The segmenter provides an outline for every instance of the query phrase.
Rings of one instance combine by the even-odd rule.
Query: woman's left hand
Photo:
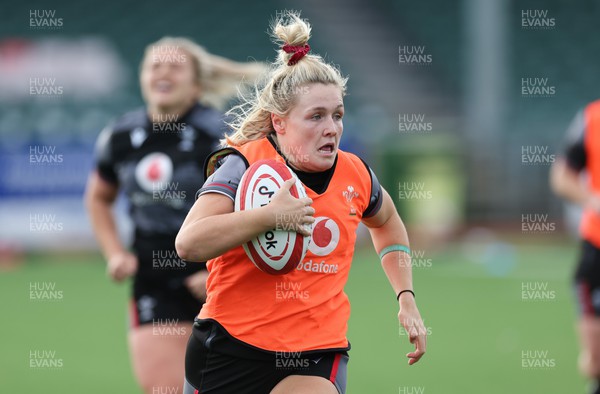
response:
[[[410,343],[415,344],[415,351],[407,353],[408,361],[409,365],[416,364],[426,352],[426,342],[427,332],[415,302],[413,295],[409,293],[403,293],[400,298],[400,311],[398,315],[399,321],[408,334]]]
[[[201,270],[185,278],[184,282],[189,291],[198,299],[205,303],[207,294],[206,286],[206,282],[208,275],[208,271],[205,270]]]

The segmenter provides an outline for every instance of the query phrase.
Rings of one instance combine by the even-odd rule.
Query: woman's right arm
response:
[[[550,171],[550,184],[553,191],[561,197],[573,203],[584,206],[589,197],[589,193],[585,184],[581,179],[578,172],[570,168],[564,158],[558,158],[553,164]]]
[[[206,261],[222,254],[227,251],[244,243],[264,232],[279,226],[286,228],[296,228],[298,233],[305,235],[310,235],[310,231],[305,225],[313,223],[314,208],[310,207],[312,200],[307,197],[300,199],[293,197],[289,191],[295,180],[288,180],[284,185],[273,197],[268,205],[250,210],[234,212],[234,202],[228,197],[218,193],[205,193],[200,196],[188,214],[176,238],[176,250],[180,257],[187,261]]]
[[[565,158],[558,158],[553,164],[550,171],[550,185],[555,194],[585,209],[589,209],[600,214],[600,195],[596,194],[590,190],[586,184],[581,178],[579,172],[569,167]]]
[[[137,258],[124,247],[119,237],[112,210],[113,205],[118,193],[118,187],[102,179],[95,170],[89,177],[85,193],[85,203],[91,222],[93,229],[107,263],[107,268],[108,274],[113,280],[120,281],[134,274],[137,269]]]

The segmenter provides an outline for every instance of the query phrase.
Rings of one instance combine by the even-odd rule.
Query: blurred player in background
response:
[[[264,68],[258,63],[237,63],[208,53],[201,47],[188,39],[167,37],[147,46],[140,69],[140,84],[146,107],[123,115],[104,130],[98,138],[96,150],[97,165],[88,182],[85,198],[92,225],[106,260],[108,275],[117,283],[133,275],[133,286],[130,316],[129,346],[135,375],[145,393],[176,388],[182,393],[185,348],[194,318],[206,297],[206,269],[204,264],[190,264],[178,258],[174,246],[176,234],[193,203],[197,185],[203,179],[202,168],[207,155],[216,147],[225,130],[222,113],[216,109],[237,92],[237,84],[243,80],[251,82]],[[119,191],[123,191],[130,206],[130,214],[135,230],[132,252],[123,244],[118,235],[112,208]]]
[[[577,114],[568,131],[566,145],[563,156],[557,159],[551,169],[551,186],[555,193],[567,200],[583,208],[583,215],[580,230],[582,241],[579,263],[575,273],[575,286],[580,312],[578,327],[581,346],[579,365],[582,372],[589,378],[595,381],[594,387],[591,393],[600,394],[600,100],[590,104]]]
[[[425,352],[425,329],[414,299],[408,241],[405,228],[388,193],[382,188],[372,170],[358,156],[338,150],[343,128],[345,78],[319,56],[309,54],[310,26],[295,13],[286,13],[274,24],[273,35],[282,46],[264,87],[258,90],[255,97],[239,107],[232,125],[235,132],[226,137],[228,147],[214,153],[205,169],[210,176],[199,192],[199,196],[177,236],[176,244],[180,257],[190,261],[208,261],[207,300],[193,329],[186,355],[186,380],[184,393],[345,393],[349,344],[346,335],[350,304],[343,290],[347,281],[354,250],[357,227],[361,221],[369,227],[375,247],[380,253],[384,270],[396,294],[400,309],[399,318],[417,349],[407,354],[410,364],[417,362]],[[302,264],[286,275],[276,276],[261,272],[248,259],[241,245],[260,234],[278,226],[295,229],[303,235],[312,235],[313,240]],[[309,198],[296,199],[288,192],[294,182],[288,180],[265,207],[234,213],[234,198],[240,179],[248,166],[261,159],[279,160],[292,167],[306,188]],[[277,287],[299,289],[301,296],[281,302],[277,300]]]

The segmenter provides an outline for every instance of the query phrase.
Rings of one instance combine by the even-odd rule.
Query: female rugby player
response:
[[[146,393],[182,390],[185,348],[194,318],[205,299],[207,273],[203,265],[186,263],[177,256],[174,246],[175,236],[193,202],[197,184],[202,178],[202,165],[207,156],[217,145],[225,130],[222,114],[214,108],[236,93],[236,84],[245,77],[249,82],[264,68],[259,64],[241,64],[207,53],[204,49],[188,39],[167,37],[147,46],[140,70],[140,84],[146,107],[123,115],[100,134],[97,144],[97,165],[88,182],[85,199],[93,227],[107,262],[108,275],[118,283],[133,275],[133,286],[130,316],[129,346],[135,376]],[[132,253],[120,241],[111,209],[120,189],[124,192],[129,204],[135,231]]]
[[[198,193],[199,197],[185,220],[176,240],[176,247],[180,256],[189,261],[208,261],[207,300],[196,321],[187,349],[185,393],[345,393],[349,344],[346,334],[350,308],[344,288],[349,272],[355,244],[355,231],[361,221],[369,227],[376,248],[382,258],[382,264],[399,302],[399,317],[416,349],[407,354],[409,365],[417,362],[425,352],[425,329],[414,299],[407,233],[390,197],[369,167],[356,156],[338,149],[343,129],[345,78],[319,56],[309,54],[310,25],[295,13],[286,13],[274,26],[273,34],[281,49],[264,86],[256,91],[256,96],[236,110],[237,119],[232,122],[234,133],[227,136],[225,148],[215,153],[209,160],[205,169],[210,176]],[[276,159],[291,166],[305,186],[309,197],[297,200],[288,192],[294,181],[288,181],[267,206],[247,211],[234,212],[235,189],[248,165],[262,159]],[[266,274],[256,268],[247,257],[241,245],[260,234],[279,225],[285,228],[296,228],[299,233],[312,236],[313,241],[303,262],[290,273],[280,276]],[[281,289],[294,289],[292,298],[281,299]]]
[[[579,263],[575,273],[574,281],[580,312],[578,326],[581,348],[579,367],[583,374],[595,382],[592,393],[600,394],[600,165],[600,100],[591,103],[583,110],[578,113],[572,123],[567,134],[567,144],[564,154],[556,160],[551,169],[551,186],[556,194],[582,207],[584,211],[580,228],[582,242]],[[581,172],[586,172],[587,181],[582,181]]]

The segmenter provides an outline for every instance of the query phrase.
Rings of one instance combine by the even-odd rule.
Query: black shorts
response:
[[[202,302],[193,295],[185,286],[180,278],[179,285],[171,285],[160,283],[137,276],[134,279],[132,297],[130,304],[130,326],[131,328],[147,324],[169,324],[183,322],[192,322],[199,312],[202,306]]]
[[[132,297],[130,304],[130,327],[135,327],[146,324],[170,325],[181,322],[193,322],[201,308],[202,302],[189,291],[184,282],[186,277],[206,267],[204,263],[188,263],[178,258],[174,246],[174,236],[135,236],[134,251],[138,259],[138,270],[133,280]]]
[[[289,375],[320,376],[332,382],[340,394],[345,394],[347,371],[348,355],[347,351],[299,352],[269,352],[251,348],[232,338],[218,323],[208,320],[198,320],[194,325],[186,350],[184,394],[245,394],[268,394],[281,381]],[[239,349],[234,356],[231,349]]]
[[[587,316],[600,316],[600,249],[589,242],[584,240],[582,243],[580,259],[575,274],[575,290],[579,308],[580,314]]]

